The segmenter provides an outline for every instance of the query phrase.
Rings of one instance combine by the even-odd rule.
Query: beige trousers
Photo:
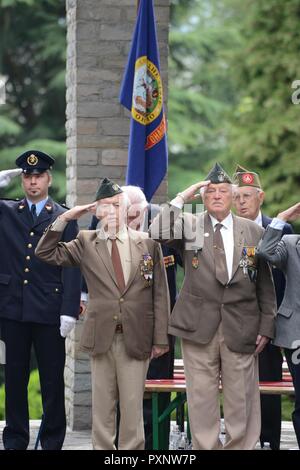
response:
[[[222,449],[232,449],[249,450],[255,448],[260,435],[261,420],[260,409],[260,397],[258,379],[258,358],[251,354],[243,354],[230,351],[225,344],[222,332],[221,323],[214,337],[206,346],[182,339],[182,349],[187,388],[187,397],[193,449],[197,450]],[[222,379],[224,417],[226,432],[226,441],[224,447],[219,439],[220,427],[220,403],[219,382],[220,374]]]
[[[123,334],[115,334],[113,342],[108,352],[91,358],[92,388],[92,441],[94,449],[103,450],[112,450],[116,449],[115,445],[116,431],[116,415],[117,403],[119,400],[120,412],[120,419],[118,445],[118,450],[144,450],[143,400],[145,381],[149,363],[149,360],[137,360],[128,356],[124,345]]]

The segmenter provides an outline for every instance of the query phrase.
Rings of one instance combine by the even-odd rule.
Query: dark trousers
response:
[[[174,362],[174,346],[175,338],[171,337],[169,342],[170,344],[170,351],[157,359],[151,359],[147,375],[147,379],[164,379],[173,378]],[[144,426],[145,434],[145,449],[149,450],[153,449],[152,417],[152,399],[145,399],[143,403]],[[170,393],[164,393],[160,399],[164,410],[170,402]],[[166,436],[166,440],[168,440],[170,429],[170,418],[167,418],[162,425],[164,428],[164,432]]]
[[[269,442],[272,450],[280,450],[281,422],[281,396],[269,395],[261,395],[261,432],[260,439],[262,446],[264,442]],[[283,360],[280,348],[269,343],[268,343],[264,349],[259,355],[259,381],[278,381],[282,380],[282,364]]]
[[[297,351],[289,349],[284,349],[287,362],[293,381],[295,392],[295,407],[292,416],[293,424],[298,444],[300,450],[300,361],[300,350],[298,349]],[[296,353],[293,355],[294,351]]]
[[[60,336],[59,326],[46,325],[35,323],[25,323],[7,320],[1,320],[2,326],[2,337],[6,345],[5,386],[6,398],[5,402],[6,426],[3,432],[3,440],[4,448],[24,450],[29,446],[29,418],[27,388],[29,382],[31,349],[33,344],[37,361],[40,379],[43,410],[43,420],[40,438],[42,448],[46,450],[60,450],[63,444],[66,430],[66,422],[64,396],[65,339]]]

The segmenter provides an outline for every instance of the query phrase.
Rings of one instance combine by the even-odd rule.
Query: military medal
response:
[[[164,256],[164,263],[166,268],[170,267],[175,265],[175,259],[174,255],[170,255],[168,256]]]
[[[255,262],[255,247],[251,246],[244,246],[242,252],[242,259],[241,259],[239,264],[240,266],[243,270],[244,276],[248,275],[251,282],[255,282],[257,277],[257,270]]]
[[[240,261],[239,265],[243,270],[244,275],[246,276],[247,274],[247,262],[243,257]]]
[[[199,265],[198,250],[195,250],[194,253],[194,255],[192,259],[192,267],[195,269],[197,269]]]
[[[147,254],[143,254],[142,257],[140,264],[140,272],[142,277],[143,277],[146,288],[147,287],[151,286],[153,281],[153,260],[150,254],[148,252]]]

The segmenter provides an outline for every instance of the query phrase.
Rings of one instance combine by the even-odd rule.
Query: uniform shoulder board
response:
[[[69,210],[70,208],[64,203],[60,203],[59,205],[65,209]]]
[[[9,201],[19,202],[21,199],[19,198],[7,198],[1,197],[0,200]]]

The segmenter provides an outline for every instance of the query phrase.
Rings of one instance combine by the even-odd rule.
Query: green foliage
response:
[[[30,377],[28,388],[28,393],[29,415],[30,419],[41,419],[42,415],[42,405],[41,398],[39,377],[38,370],[36,369],[31,372]],[[5,394],[4,383],[0,388],[0,420],[5,419]]]
[[[55,156],[56,163],[52,172],[53,182],[50,191],[50,195],[60,202],[65,202],[65,172],[66,162],[65,158],[66,150],[65,143],[44,139],[38,139],[27,142],[28,148],[37,149],[43,149],[45,152]],[[22,147],[14,147],[15,154],[12,154],[11,149],[6,149],[0,150],[0,169],[11,168],[15,166],[14,162],[17,155],[23,151]],[[8,188],[0,189],[0,197],[17,197],[21,198],[23,193],[19,178],[15,178],[10,184]]]
[[[169,142],[171,167],[179,167],[176,172],[183,170],[196,170],[194,180],[200,177],[202,173],[207,171],[208,163],[219,158],[226,145],[225,132],[225,124],[227,116],[234,102],[235,96],[228,68],[228,61],[229,51],[234,50],[238,43],[238,35],[234,27],[225,25],[224,20],[227,15],[224,4],[224,0],[196,0],[188,4],[180,1],[179,13],[172,16],[173,21],[170,33],[169,92]]]
[[[268,0],[268,2],[227,0],[232,12],[231,23],[235,23],[241,38],[241,45],[232,56],[231,67],[234,73],[236,93],[240,97],[231,117],[228,135],[227,161],[232,164],[234,160],[260,173],[267,194],[266,203],[266,211],[273,215],[299,200],[300,167],[299,162],[300,124],[300,107],[293,104],[291,100],[292,90],[292,82],[300,77],[299,53],[300,49],[300,32],[299,28],[300,12],[300,0]]]
[[[65,67],[66,43],[65,0],[1,0],[0,5],[1,9],[0,22],[0,72],[8,77],[6,88],[7,103],[0,107],[0,169],[15,167],[15,158],[26,149],[40,149],[53,155],[57,162],[53,173],[54,179],[51,195],[62,203],[65,199]],[[22,193],[20,186],[15,180],[6,191],[2,190],[0,196],[11,197],[19,197]]]
[[[266,193],[265,212],[274,215],[299,200],[300,167],[299,162],[300,124],[299,116],[300,106],[294,105],[291,100],[293,81],[300,78],[300,32],[299,28],[300,0],[271,0],[267,2],[256,0],[196,0],[189,2],[175,0],[172,8],[170,40],[169,89],[169,136],[170,158],[169,185],[171,197],[188,183],[201,179],[214,161],[220,161],[228,172],[233,173],[236,162],[259,172]]]

